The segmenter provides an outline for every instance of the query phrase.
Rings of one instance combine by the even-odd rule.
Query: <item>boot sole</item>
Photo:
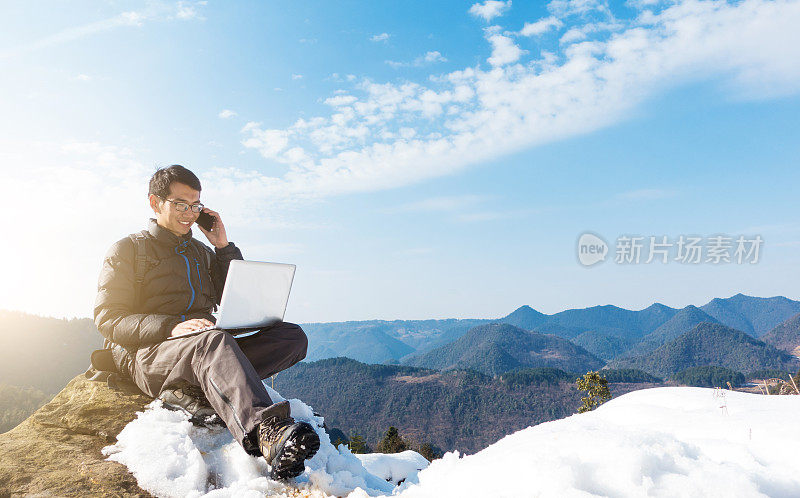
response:
[[[272,469],[271,476],[273,479],[280,480],[290,479],[299,476],[305,469],[305,461],[313,457],[319,449],[320,445],[319,437],[310,425],[306,423],[300,423],[298,428],[289,436],[276,456],[269,462]]]
[[[190,418],[189,420],[193,425],[206,427],[208,428],[221,426],[222,427],[228,427],[218,414],[214,413],[210,415],[194,415],[186,409],[184,407],[167,402],[162,399],[162,406],[167,409],[173,411],[179,411],[188,414]]]

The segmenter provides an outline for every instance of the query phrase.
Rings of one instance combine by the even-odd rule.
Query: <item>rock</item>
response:
[[[121,464],[105,460],[100,449],[116,441],[116,435],[153,399],[130,388],[122,391],[109,388],[105,382],[90,381],[81,374],[70,381],[62,391],[14,429],[0,435],[0,496],[18,495],[91,496],[152,496],[138,487],[135,477]]]

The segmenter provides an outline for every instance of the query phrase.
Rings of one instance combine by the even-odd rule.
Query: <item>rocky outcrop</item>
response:
[[[116,436],[152,399],[130,388],[123,390],[110,389],[106,383],[90,381],[80,374],[69,382],[62,391],[14,429],[0,435],[0,496],[28,495],[47,496],[152,496],[137,486],[136,478],[122,464],[105,460],[101,452],[102,447],[115,443]]]

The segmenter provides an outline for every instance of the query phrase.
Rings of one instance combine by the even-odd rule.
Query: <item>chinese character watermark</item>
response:
[[[638,264],[666,264],[670,262],[688,265],[705,264],[719,265],[724,264],[757,264],[761,256],[764,239],[759,235],[749,236],[741,235],[733,236],[725,234],[717,234],[712,236],[682,235],[671,238],[665,235],[654,235],[647,237],[636,235],[622,235],[617,238],[613,251],[615,263],[627,265]],[[588,267],[605,261],[608,254],[612,250],[603,238],[595,233],[585,232],[579,236],[577,248],[579,263]]]

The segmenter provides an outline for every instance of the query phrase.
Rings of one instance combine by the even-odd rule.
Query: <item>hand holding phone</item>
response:
[[[205,234],[209,241],[217,248],[225,248],[229,243],[224,225],[219,214],[205,207],[198,217],[196,222],[201,231]]]
[[[198,225],[207,231],[212,231],[214,226],[216,222],[216,219],[205,211],[202,211],[199,215],[196,221]]]

